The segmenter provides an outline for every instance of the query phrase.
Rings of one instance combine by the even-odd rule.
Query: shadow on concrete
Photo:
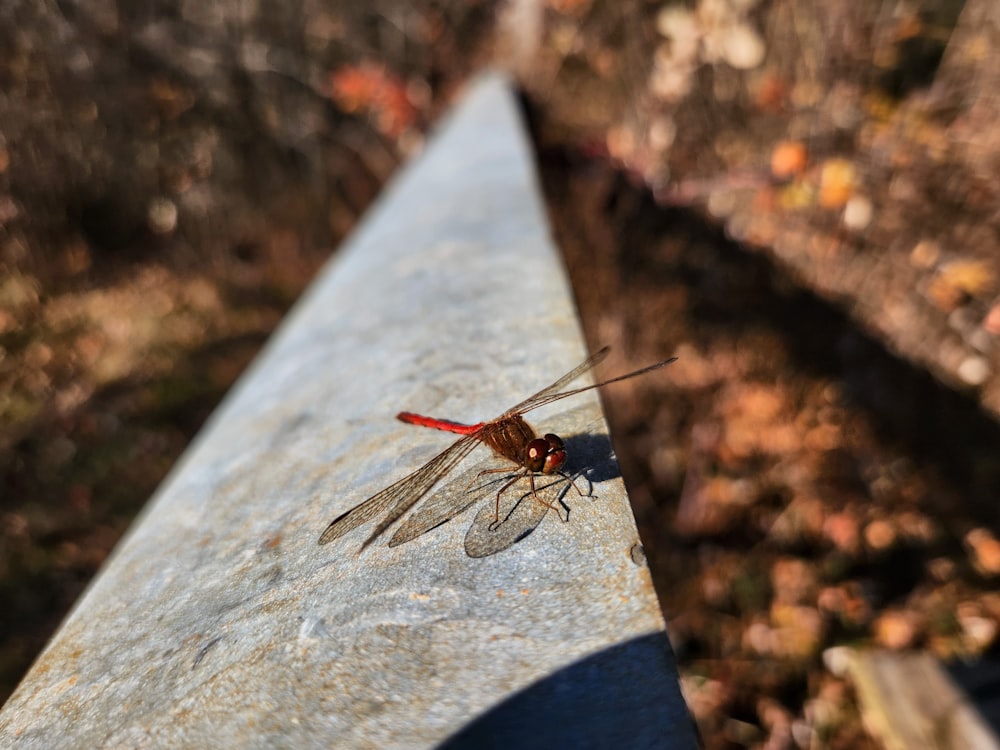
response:
[[[439,746],[440,750],[488,750],[492,748],[516,748],[520,750],[566,748],[574,749],[627,747],[633,750],[648,748],[694,748],[698,746],[694,726],[680,693],[671,649],[665,633],[652,633],[591,655],[526,688],[474,720]]]

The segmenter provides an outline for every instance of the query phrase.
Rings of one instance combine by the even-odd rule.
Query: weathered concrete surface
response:
[[[477,514],[475,509],[396,548],[386,546],[389,534],[358,556],[368,526],[322,548],[316,540],[331,518],[425,462],[454,437],[396,422],[392,416],[403,407],[463,420],[490,418],[561,375],[585,356],[564,278],[551,245],[516,109],[502,79],[482,79],[429,149],[389,190],[366,222],[307,294],[168,479],[0,714],[0,745],[23,747],[402,747],[563,746],[692,747],[693,738],[677,685],[662,623],[593,391],[531,415],[541,430],[563,429],[578,468],[591,465],[595,499],[567,493],[568,523],[547,512],[530,535],[501,552],[474,560],[464,553],[464,539]],[[485,449],[477,450],[458,473],[497,465]]]

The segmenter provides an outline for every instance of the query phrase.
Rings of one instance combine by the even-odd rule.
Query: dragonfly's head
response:
[[[550,474],[558,472],[567,459],[564,443],[560,437],[550,433],[541,438],[532,439],[527,445],[524,464],[529,471]]]

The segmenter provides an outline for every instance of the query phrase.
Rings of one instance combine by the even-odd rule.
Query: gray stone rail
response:
[[[403,408],[472,422],[497,415],[579,363],[586,354],[564,274],[550,239],[523,128],[505,80],[491,75],[478,81],[425,151],[396,181],[306,294],[149,503],[0,714],[0,747],[342,747],[375,748],[571,747],[688,748],[695,745],[658,606],[594,390],[532,413],[534,423],[567,439],[570,469],[587,498],[562,481],[540,490],[557,511],[531,500],[523,481],[503,495],[502,525],[494,524],[494,495],[503,475],[475,475],[498,464],[480,447],[425,501],[440,508],[451,498],[477,500],[476,507],[398,547],[388,545],[393,529],[360,552],[371,524],[322,547],[316,541],[330,520],[425,462],[457,437],[397,422]],[[643,377],[670,377],[668,368]]]

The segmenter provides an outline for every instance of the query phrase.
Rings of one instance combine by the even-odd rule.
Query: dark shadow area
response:
[[[950,677],[959,685],[996,736],[1000,737],[1000,649],[995,649],[980,658],[970,662],[954,661],[945,666]]]
[[[583,659],[526,688],[478,718],[438,747],[442,750],[487,750],[491,748],[517,748],[521,750],[564,748],[605,750],[611,748],[679,750],[697,747],[692,723],[680,694],[669,644],[665,634],[657,633],[632,640]]]
[[[584,433],[567,438],[568,459],[564,469],[570,476],[581,476],[586,480],[595,484],[615,479],[622,475],[614,456],[609,436],[590,433]]]

